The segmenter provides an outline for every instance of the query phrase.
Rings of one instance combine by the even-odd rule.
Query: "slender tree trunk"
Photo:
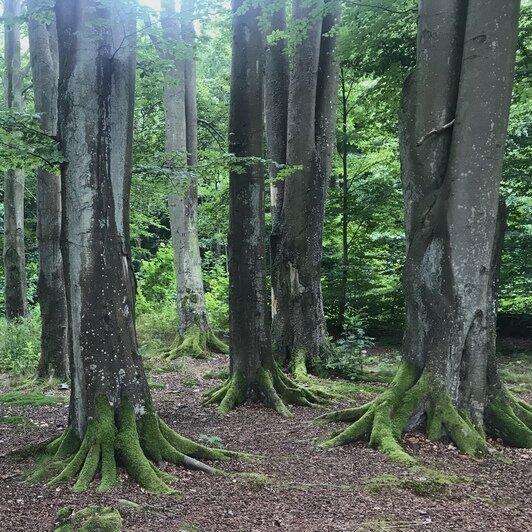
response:
[[[209,472],[209,467],[186,455],[208,458],[225,458],[229,453],[211,450],[178,436],[155,413],[136,340],[134,317],[135,291],[130,255],[128,222],[135,70],[135,4],[126,0],[114,0],[104,5],[98,0],[58,0],[56,5],[60,66],[59,97],[59,137],[66,160],[62,167],[63,214],[62,245],[66,273],[72,385],[68,430],[47,449],[65,468],[52,482],[66,481],[79,474],[74,490],[86,490],[100,469],[100,491],[110,489],[116,482],[116,459],[120,460],[132,477],[149,490],[160,493],[172,492],[152,462],[168,461]]]
[[[344,73],[342,68],[340,77],[341,85],[342,121],[342,142],[341,146],[342,170],[342,274],[340,288],[340,297],[338,313],[338,325],[340,330],[344,329],[348,280],[349,253],[348,232],[349,218],[348,161],[348,140],[347,131],[348,109],[348,99]]]
[[[520,0],[501,2],[494,0],[445,1],[425,0],[420,3],[417,67],[405,84],[402,102],[401,131],[402,174],[406,211],[407,259],[404,277],[407,317],[404,345],[404,362],[390,390],[373,403],[347,413],[333,414],[332,419],[359,419],[348,429],[328,442],[332,446],[370,433],[372,444],[394,457],[405,460],[411,459],[396,442],[403,430],[425,426],[429,437],[436,440],[446,433],[464,453],[473,454],[489,452],[483,430],[512,444],[532,448],[532,407],[513,398],[500,382],[495,363],[496,290],[504,226],[504,208],[500,205],[499,190],[511,98]]]
[[[285,181],[280,224],[276,230],[281,236],[274,235],[272,274],[272,288],[274,292],[274,307],[272,331],[276,354],[282,362],[289,362],[298,378],[305,378],[307,365],[314,368],[319,366],[319,357],[330,349],[323,310],[320,276],[322,253],[322,239],[326,193],[331,169],[335,121],[337,74],[334,58],[335,36],[330,32],[338,16],[336,2],[313,1],[312,5],[301,0],[294,0],[294,20],[310,20],[310,28],[301,43],[297,45],[292,58],[288,102],[286,164],[301,166]],[[330,11],[323,19],[315,16],[326,6]]]
[[[4,184],[4,249],[3,254],[5,277],[5,285],[4,289],[6,317],[9,320],[28,315],[26,288],[24,233],[24,173],[20,170],[9,170],[5,173]],[[16,112],[23,112],[22,93],[22,83],[20,37],[20,21],[15,17],[21,17],[20,0],[4,0],[4,10],[5,68],[5,93],[6,107]]]
[[[262,401],[285,416],[290,414],[285,402],[309,405],[319,399],[310,391],[296,386],[281,372],[272,355],[266,281],[264,200],[265,170],[263,164],[249,158],[262,158],[263,150],[263,55],[264,44],[258,25],[259,9],[245,4],[245,0],[232,0],[233,28],[229,150],[236,158],[236,166],[230,173],[229,267],[230,297],[230,368],[231,376],[225,384],[211,392],[208,402],[220,402],[220,412],[226,413],[247,399]]]
[[[174,63],[166,76],[164,95],[166,139],[166,152],[178,157],[177,165],[189,168],[185,171],[178,169],[171,184],[172,191],[169,197],[169,212],[177,290],[177,300],[179,325],[176,346],[167,354],[171,358],[179,355],[206,356],[209,348],[221,352],[227,352],[227,346],[217,339],[209,325],[205,302],[197,224],[197,176],[195,170],[197,163],[197,123],[195,62],[193,49],[195,37],[193,24],[195,0],[183,1],[181,14],[176,13],[174,0],[166,0],[162,2],[163,11],[161,20],[165,41],[162,56]]]
[[[38,370],[39,378],[54,376],[64,380],[68,375],[67,316],[66,297],[62,256],[60,248],[61,216],[61,177],[41,168],[37,175],[37,193],[38,215],[37,233],[39,244],[40,270],[38,288],[42,327],[41,338],[41,355]],[[41,128],[51,136],[57,135],[57,106],[58,62],[57,35],[54,14],[48,13],[53,18],[47,25],[38,20],[39,0],[30,0],[28,4],[29,18],[28,27],[33,83],[35,98],[35,111],[40,114]]]

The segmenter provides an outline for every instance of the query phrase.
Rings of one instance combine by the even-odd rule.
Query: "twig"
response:
[[[439,134],[448,129],[454,125],[456,119],[453,119],[453,120],[446,124],[440,128],[435,128],[430,131],[421,137],[419,141],[416,144],[418,147],[422,145],[427,138],[435,134]]]
[[[372,9],[381,10],[389,13],[398,14],[406,14],[413,13],[417,12],[417,8],[413,8],[402,10],[397,10],[380,5],[373,4],[369,4],[361,2],[350,0],[344,0],[348,5],[352,5],[360,7],[364,7]]]

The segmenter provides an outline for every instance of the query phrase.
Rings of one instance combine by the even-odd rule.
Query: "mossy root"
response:
[[[227,345],[217,338],[213,331],[209,329],[205,331],[197,326],[192,326],[183,334],[178,336],[171,350],[167,352],[164,356],[171,360],[184,356],[189,356],[195,358],[209,358],[211,352],[222,353],[228,353],[229,349]]]
[[[52,485],[76,479],[74,490],[80,492],[88,489],[98,472],[100,479],[98,491],[107,491],[117,483],[117,461],[124,466],[131,477],[147,490],[159,494],[170,494],[175,492],[167,483],[170,477],[159,471],[155,465],[164,461],[212,474],[219,473],[217,469],[199,460],[225,460],[241,456],[239,454],[221,449],[212,449],[181,436],[168,427],[151,409],[137,420],[134,407],[126,401],[122,402],[115,417],[111,407],[104,397],[97,398],[95,416],[89,421],[85,435],[81,442],[70,429],[46,447],[48,453],[53,454],[53,459],[63,464],[61,472],[48,482]]]
[[[399,443],[402,434],[409,420],[424,401],[431,405],[428,421],[427,434],[431,439],[439,440],[444,429],[449,437],[463,453],[474,456],[483,455],[491,451],[484,437],[453,405],[448,395],[432,382],[425,371],[418,379],[416,370],[406,362],[401,365],[390,387],[384,393],[366,405],[327,414],[317,419],[318,422],[328,422],[347,421],[352,423],[349,427],[337,434],[321,442],[321,446],[328,448],[367,438],[371,447],[379,450],[394,460],[402,462],[415,462],[414,458],[405,451]]]
[[[259,400],[282,415],[287,416],[293,415],[286,404],[314,407],[318,407],[325,401],[322,390],[315,391],[300,385],[288,378],[277,365],[272,369],[261,368],[257,371],[256,380],[250,385],[241,372],[236,372],[223,384],[207,393],[204,404],[218,403],[220,413],[226,415],[233,409],[242,404],[249,397]]]

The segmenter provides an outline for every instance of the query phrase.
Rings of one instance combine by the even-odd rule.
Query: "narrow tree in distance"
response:
[[[331,447],[369,436],[370,445],[399,460],[414,460],[400,446],[399,439],[403,431],[422,428],[433,441],[447,435],[462,452],[470,455],[485,454],[492,450],[486,441],[486,433],[520,447],[532,447],[532,406],[514,398],[501,382],[495,360],[496,315],[498,274],[504,233],[504,209],[498,197],[511,98],[519,15],[519,0],[444,0],[422,0],[419,9],[417,66],[404,85],[401,109],[401,160],[406,219],[407,253],[404,276],[407,314],[403,362],[390,388],[369,404],[323,416],[321,421],[352,421],[352,425],[323,444]]]
[[[225,413],[249,399],[262,402],[284,415],[291,415],[285,403],[310,406],[318,402],[318,397],[311,391],[296,385],[284,375],[274,360],[272,352],[266,279],[264,202],[265,168],[261,160],[263,153],[263,39],[258,26],[260,9],[249,5],[243,0],[232,0],[233,29],[229,143],[236,160],[230,174],[229,266],[230,298],[230,377],[226,383],[210,392],[207,402],[219,402],[221,413]]]
[[[5,277],[5,285],[4,289],[6,318],[10,320],[28,315],[26,287],[24,229],[24,193],[25,179],[23,171],[16,169],[5,171],[4,186],[4,243],[3,254]],[[23,112],[22,93],[22,81],[20,35],[21,0],[4,0],[4,7],[5,73],[5,99],[7,108],[16,112]]]
[[[161,23],[163,31],[163,42],[158,45],[162,58],[171,62],[171,66],[166,75],[164,92],[166,152],[178,158],[174,163],[178,167],[170,184],[169,212],[177,291],[178,333],[175,346],[167,355],[170,359],[180,355],[206,356],[209,349],[219,352],[228,353],[228,347],[216,337],[209,324],[205,301],[197,223],[198,183],[196,171],[197,159],[197,132],[196,77],[194,50],[195,32],[193,24],[196,0],[183,0],[179,15],[175,9],[175,0],[163,0],[162,5]]]
[[[38,212],[37,235],[39,243],[39,261],[40,267],[38,289],[42,328],[41,335],[41,355],[38,368],[38,376],[42,378],[53,376],[63,380],[69,375],[67,336],[67,308],[62,255],[60,247],[61,217],[61,183],[60,176],[41,167],[37,173],[37,202]],[[39,113],[41,126],[46,133],[52,136],[57,135],[58,49],[55,17],[52,9],[43,9],[40,0],[28,0],[28,28],[34,95],[35,93],[35,111]]]
[[[136,4],[128,0],[58,0],[56,6],[60,67],[59,96],[59,138],[66,161],[62,167],[63,209],[62,246],[66,272],[72,387],[67,431],[47,447],[62,470],[51,482],[67,481],[77,476],[74,490],[86,490],[99,470],[99,491],[109,490],[117,481],[116,464],[124,466],[128,474],[148,490],[159,493],[173,492],[155,464],[165,461],[208,472],[213,469],[196,459],[225,459],[234,453],[204,447],[176,434],[156,414],[137,345],[134,317],[134,279],[131,266],[128,223],[135,69]]]

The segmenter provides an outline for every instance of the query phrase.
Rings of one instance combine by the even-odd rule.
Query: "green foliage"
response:
[[[213,253],[208,251],[205,255],[203,262],[204,268],[205,296],[205,300],[211,326],[215,331],[227,332],[229,328],[229,282],[228,273],[226,267],[226,257],[222,255],[215,257]]]
[[[152,305],[149,309],[138,315],[136,320],[138,341],[141,354],[147,358],[159,356],[169,350],[175,340],[177,331],[177,314],[175,306],[163,303],[160,303]]]
[[[20,318],[12,321],[8,321],[4,318],[0,318],[0,371],[8,372],[12,375],[19,375],[35,371],[40,357],[40,319],[37,312],[33,312],[31,318]]]

